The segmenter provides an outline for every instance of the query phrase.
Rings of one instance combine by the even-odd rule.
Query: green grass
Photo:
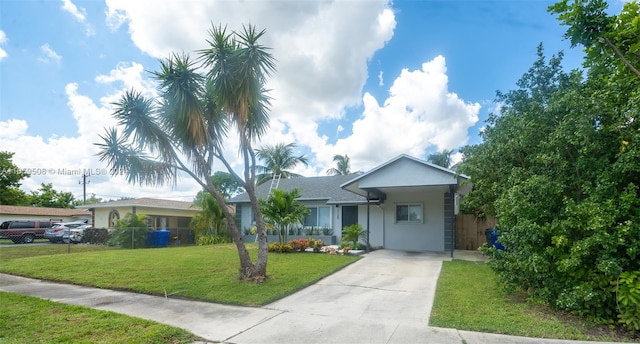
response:
[[[69,245],[65,244],[56,244],[54,245],[38,245],[16,246],[12,245],[0,246],[0,261],[8,259],[31,257],[37,256],[48,255],[72,253],[78,253],[92,251],[96,251],[113,250],[114,248],[101,245],[89,245],[79,244],[81,245],[73,244]]]
[[[84,307],[61,304],[41,299],[10,293],[0,292],[0,343],[149,343],[191,343],[200,339],[185,330],[154,322],[126,316],[111,312],[95,310]]]
[[[260,284],[242,282],[237,279],[239,259],[234,245],[216,245],[129,250],[107,250],[70,254],[44,255],[11,259],[11,249],[2,249],[2,255],[7,257],[0,260],[0,272],[13,274],[47,280],[119,290],[124,290],[155,295],[173,295],[218,303],[251,306],[260,306],[279,299],[311,284],[325,276],[357,260],[357,257],[320,254],[270,254],[268,264],[269,279],[264,283]],[[257,253],[256,245],[250,244],[249,248],[254,257]],[[35,246],[25,248],[32,249],[45,248]]]
[[[498,286],[494,274],[486,264],[458,260],[443,263],[430,320],[430,326],[450,328],[473,331],[505,334],[532,337],[579,340],[618,341],[633,341],[633,338],[626,337],[607,327],[597,326],[577,317],[554,311],[547,307],[527,301],[521,296],[509,295]]]
[[[72,245],[72,254],[66,254],[67,245],[0,247],[0,272],[55,281],[159,295],[171,295],[220,303],[253,306],[263,305],[290,294],[355,261],[358,257],[317,254],[270,254],[268,268],[269,279],[263,284],[245,283],[237,281],[238,257],[234,245],[198,246],[132,250],[111,249],[104,247],[88,245]],[[632,341],[637,338],[626,337],[608,328],[599,327],[579,319],[527,301],[520,297],[508,295],[497,286],[493,272],[483,263],[456,260],[443,263],[430,322],[431,326],[533,337],[582,340],[617,341]],[[130,323],[137,324],[138,319],[121,316],[116,321],[121,325],[111,327],[103,318],[112,319],[115,315],[78,307],[61,305],[22,296],[5,297],[4,292],[0,297],[0,344],[7,339],[11,342],[66,342],[66,338],[72,338],[78,342],[100,342],[102,338],[121,338],[119,331]],[[182,343],[181,335],[175,333],[176,339],[155,339],[172,337],[175,329],[159,329],[150,321],[147,325],[134,325],[144,331],[121,342],[157,342]],[[82,322],[82,334],[57,331],[32,340],[20,330],[11,329],[17,324],[6,319],[27,322],[25,333],[45,333],[62,322]],[[254,257],[257,253],[255,245],[249,244],[249,248]],[[12,309],[14,303],[20,303],[22,311]]]

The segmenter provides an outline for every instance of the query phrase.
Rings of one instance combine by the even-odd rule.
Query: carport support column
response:
[[[369,239],[370,227],[370,195],[368,191],[367,194],[367,227],[366,252],[369,253],[370,249]]]
[[[455,200],[454,202],[455,194],[455,185],[449,185],[449,193],[445,193],[444,202],[445,228],[445,245],[449,245],[451,252],[451,256],[453,259],[455,247]]]

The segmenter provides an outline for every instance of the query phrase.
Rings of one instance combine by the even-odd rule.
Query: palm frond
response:
[[[142,153],[142,151],[131,146],[127,141],[126,136],[121,136],[115,128],[105,129],[105,134],[99,137],[104,141],[101,143],[93,143],[101,149],[97,154],[100,161],[105,161],[109,167],[111,176],[122,175],[126,176],[128,182],[133,184],[161,185],[170,181],[176,183],[177,169],[169,163],[150,158]]]
[[[147,149],[152,153],[156,153],[163,157],[163,160],[172,161],[175,156],[171,144],[171,140],[167,135],[158,122],[157,113],[157,109],[152,99],[146,98],[139,92],[132,90],[125,92],[118,102],[112,104],[116,106],[113,115],[118,120],[118,124],[123,127],[123,133],[125,140],[132,136],[132,141],[139,149],[143,150]]]
[[[185,147],[187,153],[195,147],[201,147],[207,144],[209,140],[208,129],[204,119],[203,99],[205,93],[203,76],[196,72],[197,67],[187,54],[182,56],[174,54],[169,58],[161,61],[161,70],[153,73],[156,79],[160,81],[160,88],[163,101],[159,114],[165,130]]]

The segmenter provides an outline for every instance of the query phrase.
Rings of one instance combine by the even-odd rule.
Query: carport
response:
[[[382,238],[382,247],[389,249],[415,251],[453,251],[455,244],[455,227],[456,201],[468,188],[461,185],[468,177],[456,174],[456,172],[407,155],[401,155],[342,185],[342,188],[367,198],[367,217],[366,226],[369,236],[375,235]],[[372,206],[381,216],[372,217]],[[376,220],[382,223],[371,223]]]

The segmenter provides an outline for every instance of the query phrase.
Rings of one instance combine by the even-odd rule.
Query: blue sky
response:
[[[353,170],[368,170],[404,152],[423,159],[436,150],[457,148],[479,142],[479,132],[488,114],[496,108],[493,102],[496,90],[509,91],[533,63],[537,45],[543,42],[547,56],[565,51],[564,68],[578,68],[583,54],[562,38],[565,29],[546,9],[554,1],[386,1],[382,0],[314,1],[286,0],[272,2],[252,1],[136,1],[118,0],[96,1],[61,0],[35,1],[0,0],[0,149],[15,152],[14,161],[21,168],[45,169],[23,181],[23,190],[34,190],[42,183],[53,183],[55,189],[72,192],[82,199],[80,177],[64,169],[99,172],[107,166],[97,160],[95,145],[105,127],[113,126],[111,104],[129,87],[151,94],[155,85],[147,71],[157,70],[158,60],[173,52],[189,52],[203,48],[211,23],[237,29],[248,22],[268,31],[262,43],[272,48],[278,67],[268,86],[272,89],[271,131],[256,145],[297,142],[299,153],[310,157],[310,166],[300,166],[296,172],[307,176],[324,175],[334,154],[349,154]],[[190,200],[199,188],[190,179],[182,178],[175,187],[129,186],[122,178],[93,174],[86,191],[106,199],[143,196]],[[230,137],[227,153],[234,160],[236,141]],[[611,11],[618,13],[622,3],[611,1]]]

